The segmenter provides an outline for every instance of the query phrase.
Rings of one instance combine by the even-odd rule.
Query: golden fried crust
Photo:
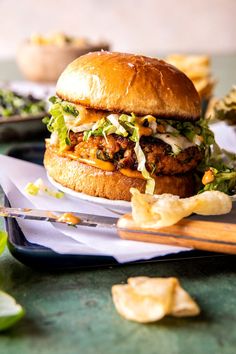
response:
[[[68,157],[59,156],[56,151],[48,146],[45,153],[44,162],[45,167],[49,174],[54,180],[62,185],[78,192],[82,192],[92,196],[102,197],[114,200],[122,200],[131,201],[130,187],[138,188],[139,191],[144,192],[145,190],[146,181],[141,179],[128,177],[117,171],[115,172],[108,172],[92,166],[73,160]],[[183,197],[188,197],[194,194],[194,179],[192,174],[184,174],[186,175],[164,176],[158,176],[154,179],[156,180],[155,194],[171,193]]]
[[[86,106],[90,108],[115,112],[135,113],[137,115],[145,115],[150,114],[164,118],[178,117],[179,120],[195,120],[199,118],[200,114],[200,100],[197,92],[191,80],[183,73],[173,66],[161,60],[138,55],[123,53],[99,52],[93,52],[80,57],[67,66],[58,81],[56,91],[58,96],[65,100]]]

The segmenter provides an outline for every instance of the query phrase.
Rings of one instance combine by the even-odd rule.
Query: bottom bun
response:
[[[130,187],[136,188],[141,192],[145,192],[146,181],[139,178],[127,177],[118,171],[112,172],[105,171],[95,167],[79,162],[68,157],[58,155],[56,151],[48,146],[45,153],[44,160],[45,167],[50,177],[60,184],[75,191],[84,193],[92,196],[101,197],[114,200],[120,200],[131,201]],[[195,180],[193,174],[182,174],[184,175],[158,176],[155,177],[155,194],[159,194],[168,193],[178,195],[182,198],[192,196],[195,192]]]

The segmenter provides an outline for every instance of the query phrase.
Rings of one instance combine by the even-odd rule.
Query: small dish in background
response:
[[[69,63],[78,57],[92,51],[109,50],[109,43],[93,43],[83,38],[78,38],[59,33],[49,36],[33,35],[20,46],[17,55],[17,62],[20,69],[25,78],[28,80],[39,82],[56,82],[61,73]]]
[[[17,116],[13,116],[7,120],[0,120],[0,143],[3,143],[15,141],[31,141],[43,139],[43,138],[49,136],[42,121],[43,117],[47,114],[38,114],[40,115],[24,117]]]
[[[35,85],[25,82],[0,82],[0,142],[21,141],[37,140],[46,137],[48,134],[44,124],[42,122],[42,118],[46,116],[48,107],[47,100],[48,97],[55,88],[43,85]]]

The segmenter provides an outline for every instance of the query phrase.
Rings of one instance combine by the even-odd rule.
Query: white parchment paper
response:
[[[56,252],[70,254],[105,255],[113,256],[119,263],[144,259],[150,259],[154,257],[161,256],[186,250],[186,248],[124,240],[121,240],[115,230],[99,229],[80,227],[74,228],[69,226],[39,221],[18,220],[19,225],[28,241],[37,244],[48,247]],[[45,184],[53,188],[46,176],[45,169],[41,166],[13,158],[4,155],[0,155],[0,163],[2,167],[0,175],[0,183],[12,206],[13,207],[25,207],[42,209],[54,211],[70,211],[117,217],[117,215],[100,206],[78,199],[73,198],[65,195],[62,199],[57,199],[43,193],[36,196],[32,196],[27,194],[24,189],[28,182],[33,182],[38,178],[42,178]]]

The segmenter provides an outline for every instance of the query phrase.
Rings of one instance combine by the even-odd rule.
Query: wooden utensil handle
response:
[[[166,244],[203,250],[225,253],[236,254],[236,224],[223,223],[219,222],[212,222],[200,220],[183,219],[176,224],[168,227],[157,229],[146,229],[136,226],[131,215],[127,214],[119,219],[117,226],[119,236],[124,239],[146,242]]]

